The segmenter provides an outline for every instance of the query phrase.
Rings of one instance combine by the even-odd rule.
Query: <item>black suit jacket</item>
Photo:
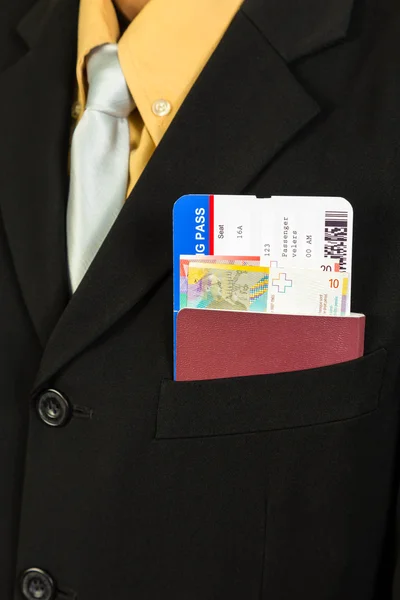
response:
[[[55,598],[66,600],[237,600],[398,600],[396,504],[399,466],[397,457],[400,343],[400,13],[398,0],[246,0],[178,113],[127,202],[76,293],[69,299],[66,262],[65,217],[68,190],[67,159],[71,104],[73,96],[78,0],[1,0],[0,23],[0,599],[21,599],[21,573],[34,566],[53,576]],[[171,285],[171,212],[174,201],[184,193],[344,195],[354,206],[355,222],[352,310],[367,314],[365,358],[317,370],[228,380],[179,383],[172,382]],[[63,393],[71,418],[61,427],[48,427],[38,415],[38,401],[49,387]]]

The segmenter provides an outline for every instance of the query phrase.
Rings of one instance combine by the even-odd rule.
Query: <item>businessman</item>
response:
[[[400,600],[398,411],[400,399],[400,8],[397,0],[119,0],[1,0],[0,17],[0,600],[265,600]],[[172,353],[171,216],[174,202],[186,193],[343,196],[354,206],[352,311],[366,314],[365,354],[361,359],[315,370],[212,381],[174,382]]]

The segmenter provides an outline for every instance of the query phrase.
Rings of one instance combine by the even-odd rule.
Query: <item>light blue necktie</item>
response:
[[[128,116],[135,107],[118,59],[118,48],[116,44],[106,44],[96,48],[90,53],[87,61],[88,95],[85,111],[74,132],[71,147],[70,188],[67,209],[67,245],[69,274],[72,294],[74,293],[115,221],[125,201],[128,181],[130,144]]]

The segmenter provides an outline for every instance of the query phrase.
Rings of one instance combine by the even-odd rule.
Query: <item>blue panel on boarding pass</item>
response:
[[[175,342],[176,322],[176,316],[180,306],[180,255],[195,255],[210,254],[210,219],[210,203],[212,196],[206,195],[194,195],[189,194],[181,197],[175,203],[173,210],[173,297],[174,319],[174,373],[175,369],[176,346]]]

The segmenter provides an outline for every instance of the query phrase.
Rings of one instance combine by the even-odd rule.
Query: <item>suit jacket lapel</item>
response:
[[[246,2],[235,18],[219,46],[190,93],[125,205],[79,287],[68,304],[49,339],[35,383],[35,390],[47,383],[51,377],[144,297],[146,293],[170,272],[172,260],[171,243],[172,231],[171,224],[173,203],[182,195],[188,193],[242,193],[250,182],[295,135],[319,113],[319,107],[294,77],[279,48],[272,47],[255,21],[261,0]],[[336,38],[341,38],[344,30],[341,26],[336,32]],[[291,59],[295,58],[295,44],[292,40]],[[297,32],[296,39],[300,39],[305,32]],[[329,31],[330,44],[335,36]],[[282,19],[281,27],[288,27]],[[307,0],[316,4],[318,0]]]
[[[300,0],[246,0],[243,10],[246,14],[259,28],[281,56],[288,62],[298,59],[327,47],[344,39],[348,29],[355,0]]]
[[[0,96],[1,136],[2,147],[0,169],[0,207],[17,275],[25,302],[42,345],[46,342],[68,300],[65,258],[65,205],[67,190],[67,167],[68,135],[71,98],[78,0],[41,0],[20,24],[20,32],[31,49],[20,61],[0,75],[0,87],[8,92]]]

